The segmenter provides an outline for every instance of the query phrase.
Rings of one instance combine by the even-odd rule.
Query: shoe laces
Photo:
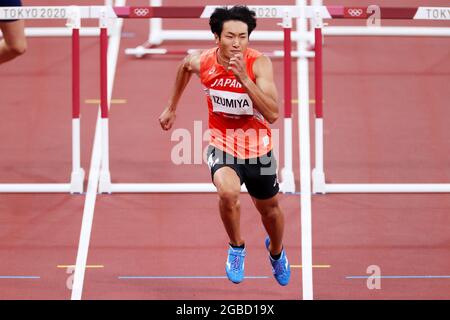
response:
[[[278,275],[280,275],[286,273],[287,270],[285,266],[287,263],[286,258],[280,257],[280,259],[276,260],[272,260],[274,261],[273,265],[274,273]]]
[[[230,269],[234,270],[235,271],[240,271],[240,269],[242,269],[243,260],[245,256],[245,249],[243,250],[229,248],[231,250],[229,254],[230,258]]]
[[[233,260],[231,262],[231,268],[234,270],[238,270],[242,267],[240,267],[241,263],[241,257],[237,255],[236,254],[233,258]]]

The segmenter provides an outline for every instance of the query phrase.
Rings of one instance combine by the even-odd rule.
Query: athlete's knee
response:
[[[260,213],[263,218],[276,218],[283,215],[280,207],[278,203],[276,202],[273,203],[270,203],[266,204],[263,206],[259,206],[258,208]]]
[[[27,47],[26,43],[23,43],[15,45],[11,48],[14,54],[18,56],[22,55],[27,51]]]
[[[233,208],[237,206],[239,202],[239,198],[240,190],[235,188],[224,188],[220,190],[219,189],[218,193],[220,201],[222,205],[228,208]]]
[[[21,42],[16,42],[9,44],[8,45],[8,49],[14,56],[18,56],[22,55],[26,52],[27,48],[27,45],[25,41],[19,41]]]

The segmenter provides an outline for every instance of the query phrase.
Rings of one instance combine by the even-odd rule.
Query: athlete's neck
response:
[[[225,68],[225,69],[228,68],[229,63],[229,59],[223,56],[221,51],[220,48],[218,48],[217,53],[217,62]]]

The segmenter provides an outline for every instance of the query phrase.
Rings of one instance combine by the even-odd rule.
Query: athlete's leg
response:
[[[284,216],[278,202],[278,196],[276,195],[271,198],[262,200],[252,197],[255,206],[261,215],[261,219],[267,233],[270,239],[270,245],[269,250],[272,255],[277,255],[281,253],[282,249],[282,243],[284,228]]]
[[[214,183],[218,191],[220,215],[229,238],[232,245],[237,246],[242,245],[244,241],[241,236],[240,229],[240,203],[239,199],[240,191],[240,179],[235,171],[229,167],[222,167],[215,172],[213,178]]]
[[[22,54],[25,53],[27,47],[24,29],[24,20],[17,20],[19,21],[5,22],[0,22],[0,29],[3,35],[3,38],[0,42],[0,64],[8,61],[13,59]]]
[[[265,239],[265,244],[270,253],[269,259],[272,267],[272,272],[275,278],[280,285],[284,286],[288,284],[290,279],[290,265],[286,255],[286,251],[283,249],[282,242],[284,227],[284,216],[279,206],[277,196],[275,196],[266,200],[261,200],[252,197],[256,207],[261,214],[262,220],[269,237]]]

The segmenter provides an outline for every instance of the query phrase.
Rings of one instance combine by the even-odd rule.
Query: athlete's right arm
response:
[[[200,59],[201,51],[196,51],[188,55],[187,55],[179,66],[177,71],[175,83],[167,106],[159,117],[159,121],[161,126],[163,130],[168,130],[172,127],[176,117],[176,109],[179,101],[185,88],[189,82],[191,78],[192,74],[200,75]]]

